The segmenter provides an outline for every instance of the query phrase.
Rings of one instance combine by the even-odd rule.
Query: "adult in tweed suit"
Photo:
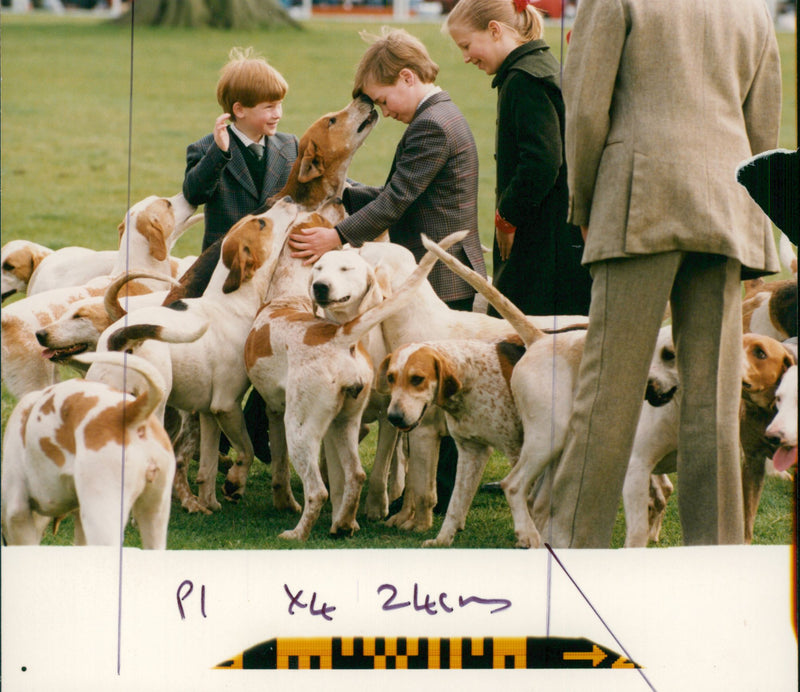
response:
[[[593,281],[588,331],[566,447],[553,481],[550,541],[561,547],[608,547],[642,401],[650,359],[666,305],[669,300],[681,383],[678,455],[679,509],[685,544],[742,543],[743,519],[737,418],[741,383],[741,311],[740,278],[776,272],[779,265],[770,224],[736,179],[738,163],[777,144],[781,99],[779,54],[772,21],[764,0],[581,0],[575,21],[562,82],[567,114],[566,144],[570,194],[570,219],[587,233],[583,261],[590,265]]]
[[[233,49],[217,85],[217,99],[224,112],[217,118],[213,132],[188,146],[183,193],[188,202],[197,206],[204,204],[205,228],[202,250],[221,237],[242,217],[263,206],[268,198],[283,187],[298,153],[298,140],[296,136],[277,132],[278,123],[282,116],[282,102],[288,90],[288,85],[282,76],[262,58],[254,56],[250,50]],[[256,145],[258,153],[253,152],[251,145]]]

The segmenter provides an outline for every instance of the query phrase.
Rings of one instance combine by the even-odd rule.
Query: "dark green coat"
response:
[[[588,270],[580,265],[582,242],[579,230],[566,222],[568,202],[567,176],[564,153],[564,106],[559,85],[559,64],[543,40],[535,40],[517,48],[509,54],[494,77],[492,86],[498,89],[496,140],[496,206],[502,217],[517,227],[510,258],[502,263],[495,241],[493,281],[496,287],[528,315],[566,314],[588,314],[590,283]]]

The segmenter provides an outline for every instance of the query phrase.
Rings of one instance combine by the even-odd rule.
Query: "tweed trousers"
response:
[[[684,545],[735,544],[743,542],[743,518],[739,442],[739,405],[741,386],[742,333],[739,261],[723,256],[679,251],[597,262],[592,265],[593,285],[588,330],[564,452],[552,482],[550,529],[544,534],[557,547],[605,548],[609,546],[647,381],[649,366],[668,300],[670,304],[679,378],[678,498]]]

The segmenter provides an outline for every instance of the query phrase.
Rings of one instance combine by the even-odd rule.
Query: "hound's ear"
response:
[[[147,240],[150,254],[154,258],[158,261],[164,261],[168,255],[166,240],[167,233],[161,223],[157,219],[140,217],[137,220],[137,231]]]
[[[31,251],[30,264],[30,273],[32,274],[38,267],[41,262],[49,253],[42,251],[36,248]]]
[[[243,284],[251,279],[255,271],[255,262],[252,253],[247,245],[241,244],[236,252],[232,254],[230,270],[228,275],[223,285],[223,293],[227,294],[236,290]]]
[[[308,144],[303,153],[300,164],[298,178],[299,183],[305,183],[322,176],[324,172],[324,163],[318,152],[317,147],[313,141]]]
[[[125,229],[125,221],[122,221],[118,226],[118,242],[120,242],[121,244],[123,234]]]
[[[375,281],[376,285],[384,300],[392,296],[391,272],[384,264],[380,263],[374,268]]]
[[[387,373],[392,354],[388,354],[380,364],[376,372],[375,388],[378,393],[386,395],[390,394],[390,388],[387,379]]]
[[[456,394],[461,388],[461,382],[456,376],[453,368],[451,364],[445,357],[439,356],[436,360],[436,364],[438,372],[437,405],[441,406],[445,404],[447,400]]]
[[[365,290],[360,302],[359,311],[362,312],[381,303],[385,297],[377,279],[375,272],[370,265],[366,265]]]
[[[320,311],[320,307],[315,299],[314,292],[312,288],[315,278],[314,273],[309,273],[308,290],[308,296],[311,301],[312,311],[313,314],[318,315],[325,311]]]

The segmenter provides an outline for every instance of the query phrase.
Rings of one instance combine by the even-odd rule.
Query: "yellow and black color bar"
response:
[[[402,669],[602,669],[633,669],[641,667],[624,657],[585,638],[521,637],[454,637],[448,638],[426,637],[321,637],[317,638],[277,638],[260,643],[217,665],[216,669],[308,670],[315,669],[371,670]]]

